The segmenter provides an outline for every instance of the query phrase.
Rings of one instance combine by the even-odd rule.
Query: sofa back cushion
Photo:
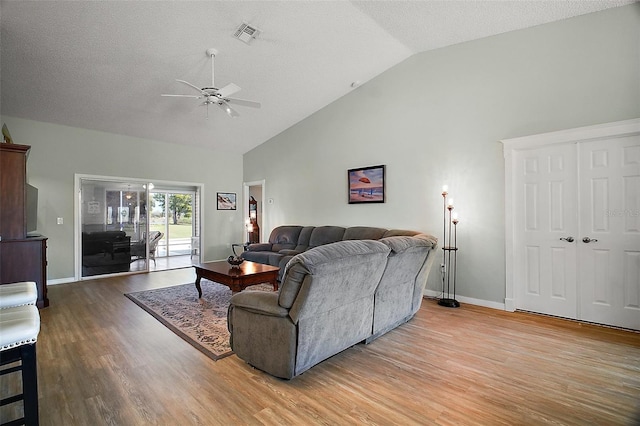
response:
[[[118,241],[123,240],[126,236],[126,231],[99,231],[97,232],[87,233],[83,232],[82,234],[83,240],[88,241]]]
[[[404,236],[382,238],[380,242],[388,246],[392,249],[388,257],[386,267],[376,291],[372,329],[372,338],[376,338],[406,321],[413,315],[413,301],[417,286],[416,281],[433,247],[433,242],[427,239]]]
[[[362,298],[372,297],[384,270],[389,252],[389,247],[376,241],[340,241],[335,243],[323,245],[309,250],[292,258],[287,265],[281,292],[289,295],[290,290],[286,288],[291,285],[299,287],[289,315],[295,324],[299,319],[314,316],[321,312],[327,312],[340,306],[346,305]],[[298,276],[294,273],[302,273],[303,276]],[[283,302],[288,301],[283,298]]]
[[[425,234],[417,234],[413,236],[398,236],[386,237],[379,240],[381,242],[389,246],[393,253],[401,253],[409,249],[416,247],[425,247],[429,249],[433,247],[437,243],[437,239],[435,237]]]
[[[82,250],[83,256],[86,256],[100,253],[109,250],[109,244],[115,242],[124,242],[131,237],[127,237],[125,231],[99,231],[90,233],[82,232]]]
[[[390,247],[391,251],[381,285],[397,285],[404,282],[409,282],[413,283],[427,258],[431,249],[434,245],[433,241],[425,238],[402,236],[382,238],[380,242]],[[410,307],[412,299],[410,297],[407,301]]]
[[[409,230],[391,229],[385,232],[382,238],[396,236],[414,236],[419,234],[419,232]]]
[[[312,248],[336,242],[342,240],[345,232],[345,228],[336,226],[320,226],[314,228],[311,233],[309,241],[309,248]]]
[[[382,228],[361,226],[347,228],[343,236],[343,240],[379,240],[386,233],[387,229]]]
[[[305,251],[309,248],[309,244],[312,232],[316,228],[313,226],[304,226],[299,235],[298,242],[296,248],[294,249],[297,253],[301,253]]]
[[[274,228],[269,237],[269,241],[272,245],[271,251],[276,252],[285,249],[294,249],[297,244],[299,235],[303,227],[301,226],[280,226],[275,228]]]
[[[398,236],[382,238],[380,242],[390,247],[391,252],[388,258],[387,265],[377,290],[381,303],[376,302],[376,317],[374,321],[374,334],[397,320],[413,314],[419,308],[427,278],[428,271],[427,262],[432,260],[433,250],[437,243],[437,239],[431,235],[423,234],[418,234],[414,236]]]

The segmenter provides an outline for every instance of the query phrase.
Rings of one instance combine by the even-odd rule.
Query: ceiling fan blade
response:
[[[258,102],[254,101],[235,98],[224,98],[225,101],[228,102],[239,105],[255,108],[260,108],[261,104]]]
[[[238,117],[239,115],[239,113],[233,109],[225,102],[221,101],[216,104],[230,116],[233,117]]]
[[[200,93],[203,93],[203,91],[198,87],[186,81],[178,79],[175,80],[178,82],[180,82],[189,86],[190,87],[194,88],[196,90]]]
[[[172,94],[161,94],[161,96],[166,97],[181,97],[194,98],[198,99],[202,98],[202,96],[192,95]]]
[[[222,98],[226,98],[226,97],[235,93],[241,90],[241,88],[233,83],[230,83],[217,91],[217,95]]]

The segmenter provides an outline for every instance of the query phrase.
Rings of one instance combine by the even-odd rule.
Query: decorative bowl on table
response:
[[[233,267],[239,268],[240,264],[241,264],[245,261],[244,260],[242,257],[238,256],[229,256],[227,260],[228,263]]]

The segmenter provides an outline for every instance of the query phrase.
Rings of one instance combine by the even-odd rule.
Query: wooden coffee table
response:
[[[193,265],[197,276],[195,284],[200,299],[202,295],[200,282],[203,277],[212,281],[220,283],[229,287],[233,293],[239,292],[250,286],[265,283],[271,283],[275,292],[278,288],[277,278],[279,271],[278,267],[271,266],[248,261],[244,261],[239,267],[233,267],[225,261],[217,261]]]

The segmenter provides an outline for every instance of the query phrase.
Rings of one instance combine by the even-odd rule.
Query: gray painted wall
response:
[[[242,208],[235,211],[216,211],[216,192],[231,192],[242,193],[242,155],[232,154],[118,135],[3,116],[15,142],[32,146],[27,163],[28,181],[39,189],[38,221],[38,232],[48,237],[48,280],[73,278],[74,271],[74,177],[76,173],[85,174],[204,184],[203,213],[204,234],[201,242],[205,261],[226,259],[231,251],[230,244],[244,241]],[[64,218],[64,225],[56,225],[57,216]]]
[[[362,225],[415,229],[442,237],[442,185],[447,184],[461,218],[458,228],[459,263],[458,276],[458,295],[503,304],[505,295],[504,164],[501,139],[640,117],[640,4],[635,4],[415,55],[246,154],[244,158],[244,181],[266,180],[266,198],[275,202],[265,205],[265,228],[270,229],[281,224],[327,225]],[[347,203],[347,168],[386,164],[387,179],[385,204],[351,205]],[[434,290],[440,289],[438,268],[434,268],[427,287]]]

